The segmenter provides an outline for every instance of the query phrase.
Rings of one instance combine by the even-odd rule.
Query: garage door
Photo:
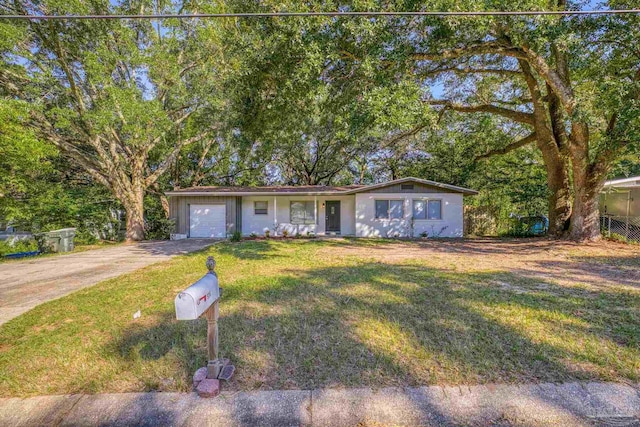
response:
[[[189,225],[190,237],[211,238],[222,238],[226,237],[226,208],[224,204],[212,205],[192,205],[190,207]]]

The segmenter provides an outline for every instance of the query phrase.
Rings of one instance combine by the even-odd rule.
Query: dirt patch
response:
[[[513,239],[479,238],[477,239],[410,241],[398,241],[395,245],[362,246],[345,241],[343,245],[337,244],[323,250],[320,255],[329,256],[358,257],[391,264],[406,261],[418,261],[428,267],[460,272],[503,271],[560,284],[581,284],[595,287],[616,285],[640,290],[640,247],[607,241],[581,244],[573,242],[542,239]]]

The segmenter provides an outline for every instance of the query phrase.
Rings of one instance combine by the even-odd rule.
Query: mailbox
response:
[[[199,369],[194,376],[194,384],[200,396],[207,397],[212,397],[217,395],[219,391],[219,384],[218,379],[229,380],[235,371],[235,367],[230,363],[229,359],[218,357],[218,302],[223,290],[219,287],[218,278],[215,272],[216,263],[213,257],[209,256],[206,262],[206,266],[209,272],[199,280],[176,296],[175,300],[176,320],[195,320],[204,314],[207,320],[207,342],[208,362],[206,368]],[[206,378],[202,378],[206,373]]]
[[[176,320],[191,320],[199,318],[212,304],[220,298],[220,290],[217,275],[213,272],[209,272],[204,276],[188,288],[177,295],[175,299]]]

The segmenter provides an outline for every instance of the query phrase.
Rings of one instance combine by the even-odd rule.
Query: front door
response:
[[[340,233],[340,201],[325,201],[326,211],[326,224],[325,228],[327,233]]]

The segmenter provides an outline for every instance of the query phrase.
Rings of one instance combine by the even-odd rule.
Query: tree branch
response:
[[[505,154],[518,148],[520,148],[536,141],[537,137],[535,132],[527,136],[500,149],[493,150],[479,156],[475,160],[479,160],[491,157],[497,155]]]
[[[160,165],[156,168],[154,172],[148,176],[145,180],[145,185],[148,187],[155,183],[160,176],[164,173],[173,162],[178,155],[182,148],[190,144],[198,141],[202,139],[208,132],[204,132],[191,138],[186,139],[179,143]]]
[[[454,66],[445,67],[441,67],[426,71],[424,74],[427,75],[431,75],[443,73],[447,72],[451,72],[462,75],[469,74],[494,74],[510,76],[522,76],[522,72],[518,70],[505,69],[501,68],[485,68],[459,67],[454,65]]]
[[[470,45],[465,47],[446,50],[437,53],[417,52],[411,54],[412,59],[417,60],[425,60],[435,61],[447,59],[455,59],[466,56],[489,54],[502,55],[517,58],[526,58],[526,54],[521,49],[514,47],[502,44],[496,41],[490,42],[482,42]]]
[[[517,122],[530,125],[534,125],[534,119],[533,114],[509,109],[490,104],[472,105],[462,105],[453,103],[447,100],[434,100],[426,102],[432,105],[438,105],[442,106],[446,109],[450,109],[456,111],[466,113],[471,113],[482,112],[499,115],[510,119]]]
[[[400,141],[404,139],[415,135],[425,128],[428,124],[420,124],[412,129],[396,134],[392,136],[388,139],[384,141],[380,144],[380,149],[385,149]]]

